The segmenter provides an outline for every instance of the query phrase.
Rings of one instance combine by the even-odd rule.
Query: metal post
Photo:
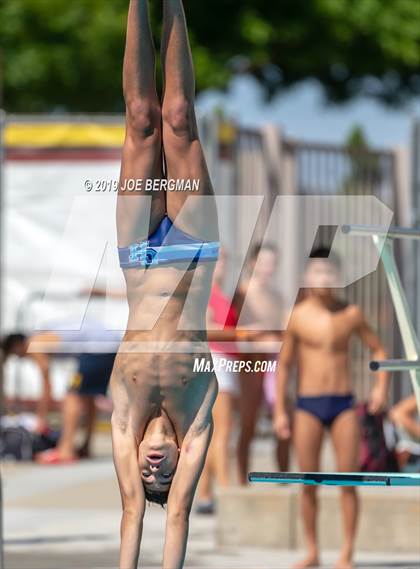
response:
[[[355,224],[353,225],[342,225],[342,232],[345,234],[349,234],[361,236],[367,235],[385,238],[393,238],[415,240],[420,240],[420,229],[400,227],[390,227],[388,228],[379,226],[359,225]]]
[[[401,281],[395,260],[393,248],[393,239],[377,235],[373,235],[373,240],[378,249],[381,254],[381,258],[385,271],[398,322],[407,359],[416,361],[420,359],[420,345],[410,315],[410,309],[408,303]],[[409,373],[411,377],[414,392],[416,396],[417,405],[420,410],[420,369],[410,369]]]
[[[410,309],[395,260],[394,249],[394,238],[401,239],[420,240],[420,229],[395,227],[387,228],[376,226],[350,225],[344,225],[342,228],[343,233],[362,236],[371,236],[376,247],[381,257],[385,272],[399,326],[406,357],[409,362],[417,362],[420,358],[420,343],[415,330],[410,314]],[[412,382],[413,389],[416,396],[418,409],[420,409],[420,369],[412,366],[409,372]]]
[[[416,227],[420,227],[420,118],[416,118],[414,122],[412,137],[411,173],[412,199],[411,203],[412,209],[412,225]],[[420,330],[420,266],[419,260],[420,254],[420,244],[413,244],[412,260],[413,284],[414,293],[412,296],[415,329]]]
[[[3,193],[4,171],[4,140],[3,136],[6,119],[6,115],[4,111],[0,109],[0,268],[1,270],[3,261],[2,256],[2,252],[4,244],[3,203],[4,196]],[[5,569],[4,560],[3,520],[3,496],[2,487],[1,468],[0,470],[0,569]],[[3,386],[3,355],[0,349],[0,421],[2,416],[4,399]],[[0,298],[3,298],[2,291],[2,281],[0,277]],[[0,302],[0,322],[2,321],[1,306]]]
[[[389,371],[405,371],[415,369],[420,369],[420,360],[413,361],[409,360],[391,359],[392,360],[372,361],[370,363],[370,367],[371,371],[382,371],[380,370]]]

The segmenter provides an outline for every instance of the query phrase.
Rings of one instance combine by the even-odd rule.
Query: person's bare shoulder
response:
[[[346,311],[349,316],[354,322],[356,326],[360,325],[365,321],[365,317],[361,307],[355,304],[348,304],[345,308]]]
[[[310,298],[306,298],[295,304],[292,311],[292,315],[295,319],[299,319],[306,316],[308,313],[313,311],[313,303],[311,299]]]
[[[291,312],[288,320],[287,331],[291,333],[298,334],[300,324],[306,320],[311,309],[311,305],[309,299],[305,299],[295,304]]]

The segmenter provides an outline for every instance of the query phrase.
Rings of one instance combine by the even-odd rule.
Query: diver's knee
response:
[[[127,131],[133,138],[141,141],[149,138],[159,133],[161,121],[161,114],[159,106],[149,99],[136,96],[131,98],[126,98],[126,111]]]
[[[163,122],[175,133],[177,134],[190,133],[194,125],[194,103],[183,96],[179,96],[165,101],[162,110],[162,116]]]

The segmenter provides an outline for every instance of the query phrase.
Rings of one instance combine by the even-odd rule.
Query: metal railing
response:
[[[268,159],[263,130],[240,129],[237,133],[231,165],[235,172],[235,195],[258,193],[265,197],[265,205],[259,218],[254,238],[258,240],[262,236],[267,225],[271,205],[276,195],[314,196],[349,195],[374,195],[395,212],[395,222],[399,223],[395,155],[389,151],[355,150],[345,146],[302,142],[283,138],[279,132],[279,149],[277,155],[279,173],[277,179],[272,174],[276,167]],[[361,306],[368,321],[377,331],[388,350],[399,353],[399,336],[394,334],[395,319],[383,267],[379,265],[377,270],[349,287],[343,292],[346,301]],[[359,342],[353,342],[351,348],[352,374],[357,395],[361,398],[366,398],[370,389],[369,368],[370,354]],[[296,282],[304,267],[296,265],[297,251],[306,238],[305,231],[309,224],[302,221],[293,243],[280,244],[280,254],[288,256],[286,265],[293,276],[285,275],[290,281]],[[331,227],[322,227],[318,232],[316,245],[325,244],[331,241]],[[403,269],[412,261],[402,256],[401,251],[397,248],[397,258]],[[237,237],[239,243],[233,243],[232,250],[239,250],[248,244],[240,243],[240,230]],[[395,384],[393,398],[397,399],[401,396],[400,386]],[[239,220],[245,218],[248,212],[239,210],[236,214]],[[222,188],[222,193],[229,192],[229,188]]]

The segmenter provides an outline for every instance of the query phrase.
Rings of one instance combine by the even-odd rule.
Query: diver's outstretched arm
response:
[[[141,541],[145,506],[145,497],[137,459],[138,453],[138,446],[128,419],[122,418],[120,414],[114,411],[111,422],[112,426],[113,458],[119,484],[123,511],[120,530],[121,543],[119,569],[133,569],[137,567]]]
[[[184,565],[189,527],[189,517],[196,488],[205,463],[208,448],[211,440],[213,429],[213,423],[211,419],[197,431],[193,426],[183,443],[178,464],[169,495],[163,562],[164,569],[182,569]]]

